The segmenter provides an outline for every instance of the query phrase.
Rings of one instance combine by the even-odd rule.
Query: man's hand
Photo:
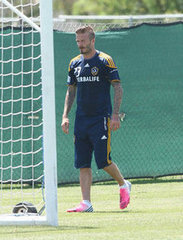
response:
[[[64,133],[67,134],[69,133],[69,119],[67,117],[63,117],[62,120],[61,126]]]
[[[116,131],[120,126],[120,121],[119,114],[113,114],[111,118],[110,124],[110,128],[112,131]]]

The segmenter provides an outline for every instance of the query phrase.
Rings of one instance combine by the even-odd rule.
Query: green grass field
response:
[[[100,183],[93,184],[92,189],[92,201],[95,212],[91,213],[66,213],[67,208],[74,207],[81,199],[80,189],[79,185],[67,185],[58,188],[59,216],[59,227],[41,226],[12,226],[0,227],[0,239],[6,239],[10,240],[14,239],[19,240],[23,239],[30,240],[76,240],[106,240],[110,239],[115,240],[183,240],[183,179],[180,175],[179,177],[160,178],[155,180],[151,179],[131,180],[132,184],[131,203],[127,209],[122,211],[119,208],[118,186],[114,182]]]

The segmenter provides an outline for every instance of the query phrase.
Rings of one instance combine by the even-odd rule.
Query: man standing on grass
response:
[[[74,133],[75,137],[75,167],[80,169],[80,184],[82,195],[82,201],[77,207],[66,210],[69,212],[92,212],[93,208],[91,202],[90,193],[92,182],[92,175],[91,166],[92,154],[94,151],[95,160],[98,168],[105,171],[118,182],[119,186],[120,200],[120,209],[126,208],[130,201],[130,195],[131,183],[125,180],[119,170],[116,164],[111,161],[110,151],[111,131],[116,131],[120,126],[119,111],[122,98],[122,88],[121,86],[117,68],[112,58],[108,55],[95,49],[95,34],[93,30],[89,25],[76,30],[76,41],[81,54],[71,60],[69,65],[68,88],[65,99],[64,109],[61,126],[64,133],[68,134],[69,130],[69,121],[68,116],[75,98],[76,92],[77,89],[77,108],[76,112]],[[112,85],[114,89],[114,95],[113,112],[110,97],[110,85]]]

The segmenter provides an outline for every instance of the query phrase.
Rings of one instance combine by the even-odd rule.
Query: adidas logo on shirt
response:
[[[89,67],[91,66],[87,63],[84,67]]]
[[[104,134],[101,138],[101,140],[106,140],[107,138]]]

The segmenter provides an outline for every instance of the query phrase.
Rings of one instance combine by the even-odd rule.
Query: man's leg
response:
[[[82,200],[86,200],[90,202],[91,202],[90,193],[92,182],[92,173],[91,168],[80,168],[80,184],[82,196]]]
[[[120,208],[123,209],[127,207],[130,201],[130,199],[131,183],[128,181],[126,181],[120,172],[116,164],[112,163],[111,164],[103,169],[112,177],[117,181],[120,187]]]
[[[92,182],[92,173],[91,168],[80,168],[80,182],[82,197],[82,201],[77,207],[73,208],[67,210],[67,212],[93,212],[93,208],[91,203],[90,200],[90,193]]]
[[[105,171],[118,182],[119,186],[123,186],[125,183],[124,177],[123,177],[118,168],[116,164],[112,162],[110,165],[104,168]]]

